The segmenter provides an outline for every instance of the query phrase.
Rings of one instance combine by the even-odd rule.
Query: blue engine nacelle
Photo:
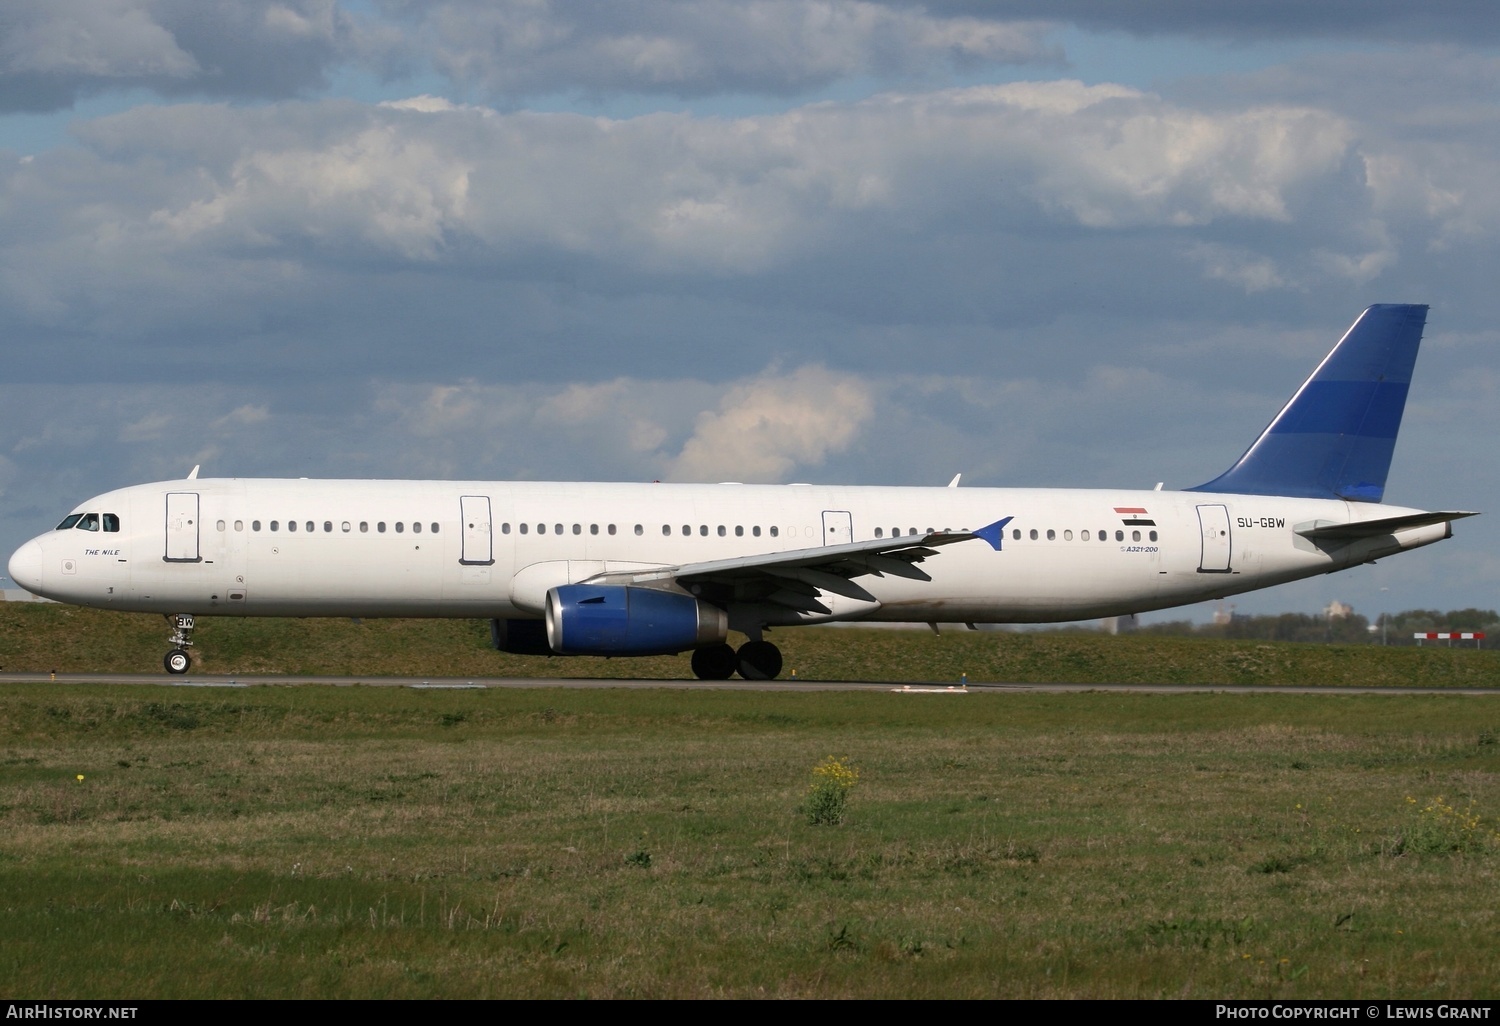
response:
[[[727,615],[722,609],[684,594],[640,587],[580,585],[557,586],[546,592],[546,633],[550,649],[562,655],[630,656],[673,654],[724,642],[727,636]]]

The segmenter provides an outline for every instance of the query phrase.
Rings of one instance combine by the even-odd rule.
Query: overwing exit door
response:
[[[824,511],[822,515],[823,523],[824,545],[835,545],[844,544],[852,541],[852,516],[850,512],[844,511]]]

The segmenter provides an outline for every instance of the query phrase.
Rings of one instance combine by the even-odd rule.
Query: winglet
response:
[[[200,465],[195,465],[187,476],[186,480],[196,480],[200,469]]]
[[[984,540],[996,551],[1000,551],[1002,547],[1002,541],[1005,527],[1013,520],[1013,516],[1008,516],[991,524],[973,531],[973,535]]]

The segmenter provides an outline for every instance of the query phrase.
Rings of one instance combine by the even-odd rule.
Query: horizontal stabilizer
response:
[[[1477,515],[1475,512],[1459,511],[1441,511],[1361,521],[1347,524],[1328,524],[1294,529],[1296,534],[1314,541],[1331,540],[1341,540],[1350,541],[1392,534],[1401,530],[1446,522]]]

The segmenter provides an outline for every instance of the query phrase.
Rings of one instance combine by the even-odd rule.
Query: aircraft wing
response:
[[[712,601],[727,602],[768,601],[794,608],[828,613],[828,609],[816,600],[819,592],[828,592],[859,601],[876,602],[875,597],[853,579],[867,575],[900,577],[927,582],[932,578],[916,564],[936,554],[937,547],[980,538],[998,550],[1002,530],[1010,517],[974,531],[944,531],[752,555],[697,563],[604,572],[583,583],[601,583],[651,585],[669,581]]]

